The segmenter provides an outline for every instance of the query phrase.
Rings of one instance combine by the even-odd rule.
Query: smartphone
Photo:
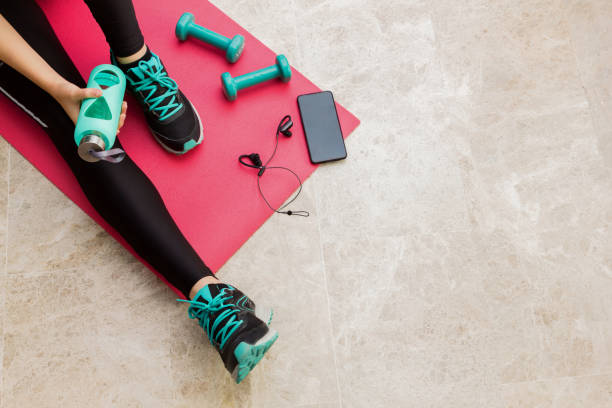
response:
[[[315,164],[338,160],[347,158],[347,154],[334,100],[333,95],[330,91],[321,92],[301,95],[297,98],[301,118],[309,152],[311,162]]]

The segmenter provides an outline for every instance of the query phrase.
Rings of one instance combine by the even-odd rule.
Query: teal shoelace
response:
[[[177,301],[188,303],[191,305],[188,310],[189,317],[193,319],[198,319],[200,325],[206,333],[212,345],[219,344],[219,348],[223,349],[227,341],[243,322],[235,317],[238,311],[233,304],[225,304],[225,301],[231,299],[231,295],[225,297],[227,288],[223,288],[215,298],[210,303],[205,303],[192,300],[177,299]],[[222,311],[212,322],[211,317],[212,313]],[[222,325],[220,324],[225,320],[227,321]]]
[[[128,80],[136,92],[142,92],[146,95],[144,99],[150,110],[159,114],[159,119],[162,121],[172,116],[182,108],[183,104],[176,101],[176,95],[178,91],[178,86],[176,82],[168,76],[161,63],[158,56],[153,54],[152,58],[147,61],[140,61],[137,67],[130,69],[141,80],[136,80],[127,76]],[[160,87],[166,91],[162,93],[157,92]]]

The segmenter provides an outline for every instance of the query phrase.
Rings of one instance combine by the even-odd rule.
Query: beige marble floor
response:
[[[258,300],[274,303],[280,340],[243,385],[233,385],[215,355],[174,295],[5,143],[0,142],[0,279],[0,402],[1,407],[488,407],[612,407],[612,28],[612,3],[608,0],[315,0],[213,1],[276,51],[283,50],[295,66],[362,118],[362,125],[347,142],[349,160],[320,168],[306,184],[301,207],[311,208],[314,216],[304,221],[273,216],[219,273]]]

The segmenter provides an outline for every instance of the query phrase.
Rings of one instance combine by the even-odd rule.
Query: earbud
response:
[[[297,199],[302,189],[302,182],[298,174],[288,168],[280,166],[267,166],[275,156],[277,150],[279,139],[279,133],[289,138],[292,134],[289,129],[294,125],[290,116],[286,115],[279,124],[275,136],[275,145],[271,156],[266,161],[264,165],[258,153],[245,154],[238,157],[239,163],[247,167],[257,169],[258,171],[257,184],[260,195],[269,208],[276,213],[285,214],[291,216],[309,217],[309,211],[301,211],[283,210],[289,205]],[[292,173],[299,183],[299,188],[293,197],[279,208],[274,208],[265,197],[260,184],[260,179],[267,169],[283,170]],[[245,161],[247,158],[250,163]]]
[[[260,167],[262,166],[262,162],[260,157],[259,154],[255,153],[253,153],[247,156],[253,164],[255,166]]]
[[[288,115],[284,117],[279,126],[278,131],[282,134],[287,137],[291,137],[292,136],[292,132],[290,131],[291,127],[292,129],[293,123],[290,116]]]
[[[239,158],[239,162],[243,165],[252,168],[261,169],[263,168],[263,164],[259,155],[259,154],[255,153],[251,153],[251,154],[246,155],[241,155]],[[251,164],[248,163],[243,160],[248,158],[251,163]]]

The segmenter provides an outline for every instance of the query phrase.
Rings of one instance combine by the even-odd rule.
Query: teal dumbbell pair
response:
[[[241,35],[236,35],[231,39],[216,33],[208,29],[194,23],[194,15],[186,11],[180,18],[175,29],[176,36],[183,42],[188,36],[192,36],[226,52],[226,59],[231,63],[235,63],[240,57],[244,49],[244,37]],[[221,79],[223,90],[225,95],[228,100],[232,101],[236,99],[238,91],[261,83],[269,80],[278,78],[285,82],[289,82],[292,76],[292,72],[287,58],[282,54],[277,56],[275,65],[271,66],[249,73],[233,78],[228,71],[222,74]]]

